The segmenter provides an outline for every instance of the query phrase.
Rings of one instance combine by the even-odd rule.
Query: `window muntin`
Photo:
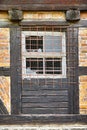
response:
[[[25,38],[26,42],[25,40],[26,44],[26,48],[27,52],[36,52],[41,51],[42,53],[43,49],[43,36],[29,36]]]
[[[26,73],[29,74],[62,74],[62,65],[61,62],[62,64],[62,59],[60,58],[26,58]]]
[[[43,74],[43,59],[41,58],[27,58],[26,61],[26,73],[29,74]]]
[[[66,76],[66,55],[65,38],[65,32],[60,32],[36,31],[22,31],[22,77],[25,78],[65,78]]]
[[[45,62],[45,66],[46,70],[45,68],[46,72],[44,73],[49,74],[62,74],[62,58],[46,58]]]

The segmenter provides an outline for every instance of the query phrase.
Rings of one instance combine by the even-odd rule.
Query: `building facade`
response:
[[[25,0],[25,1],[8,1],[3,0],[0,4],[0,93],[1,101],[6,109],[1,108],[1,114],[7,114],[8,110],[8,118],[14,115],[18,116],[25,115],[36,114],[39,116],[42,114],[49,115],[48,122],[51,115],[59,114],[61,117],[61,114],[70,116],[71,115],[80,115],[80,117],[83,113],[86,117],[87,109],[87,0],[74,0],[68,1],[52,0],[46,1],[42,0],[30,1]]]

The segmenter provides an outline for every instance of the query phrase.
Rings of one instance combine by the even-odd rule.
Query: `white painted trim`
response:
[[[22,31],[22,76],[23,80],[25,78],[29,79],[34,78],[55,78],[53,79],[60,78],[66,78],[66,45],[65,32],[51,32],[37,31],[39,32],[35,31]],[[45,35],[56,36],[62,36],[62,53],[52,52],[27,52],[25,46],[25,38],[28,36],[47,36]],[[62,58],[62,75],[60,74],[56,75],[58,74],[53,75],[51,74],[52,75],[48,74],[50,75],[46,74],[32,74],[34,75],[30,74],[26,74],[26,58],[46,58],[44,57],[48,58],[49,57],[53,58],[51,57],[58,58]]]

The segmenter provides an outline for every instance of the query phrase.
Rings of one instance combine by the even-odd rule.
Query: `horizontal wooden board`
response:
[[[49,109],[45,108],[22,108],[22,114],[32,114],[30,113],[37,114],[68,114],[68,108],[49,108],[51,109],[47,108]]]
[[[87,125],[87,115],[73,114],[61,114],[63,115],[59,114],[46,114],[42,115],[36,114],[29,114],[27,115],[0,115],[0,125],[23,125],[30,124],[28,125],[33,124],[34,124],[34,123],[47,125],[48,124],[54,124],[54,123],[59,125],[64,123],[65,125],[70,124],[75,124],[76,126],[76,122],[78,124],[82,124]]]
[[[66,102],[52,102],[48,103],[22,103],[22,108],[55,108],[53,107],[58,108],[67,108],[68,107],[68,103]]]
[[[62,78],[57,79],[53,79],[52,77],[51,79],[49,78],[50,79],[46,78],[42,79],[44,78],[41,79],[37,78],[39,79],[35,78],[37,79],[33,78],[31,80],[25,79],[23,81],[24,84],[33,83],[35,83],[46,84],[44,83],[48,84],[52,84],[52,83],[56,84],[60,84],[62,82],[67,82],[67,78],[64,78],[60,79]]]
[[[30,26],[30,25],[39,25],[40,26],[41,25],[42,26],[42,25],[45,25],[46,26],[47,25],[47,26],[52,26],[53,24],[54,26],[62,26],[63,29],[67,28],[67,26],[69,26],[71,24],[66,21],[53,21],[51,20],[51,21],[40,21],[40,20],[37,20],[37,21],[22,21],[21,23],[19,23],[21,25],[26,27],[26,26]],[[26,30],[30,30],[27,27]],[[24,28],[24,27],[23,28]],[[24,30],[24,29],[23,30]]]
[[[0,76],[10,76],[10,68],[0,67]]]
[[[81,67],[83,66],[79,67],[79,76],[83,75],[87,75],[87,67],[83,67],[85,66]]]
[[[36,123],[34,124],[43,124],[43,125],[47,124],[45,125],[50,124],[56,124],[60,125],[61,123],[63,126],[63,122],[65,125],[70,124],[75,124],[76,126],[76,122],[78,124],[82,124],[87,125],[87,115],[73,114],[61,114],[63,115],[59,114],[46,114],[42,115],[36,114],[30,114],[26,115],[0,115],[0,125],[23,125],[30,124],[28,125]]]
[[[37,86],[32,86],[32,83],[30,87],[29,84],[26,85],[22,87],[22,90],[27,91],[32,91],[30,90],[34,91],[37,90],[35,91],[40,90],[57,90],[55,91],[62,90],[67,90],[68,88],[68,86],[62,85],[62,82],[60,86],[56,86],[48,85],[41,86],[35,87]]]
[[[35,96],[46,95],[44,96],[49,95],[63,95],[67,96],[68,95],[68,91],[67,90],[61,91],[63,90],[59,91],[52,91],[44,90],[42,91],[22,91],[22,95],[25,96],[32,95],[30,96]]]
[[[65,11],[69,10],[69,7],[73,9],[73,7],[73,5],[67,5],[53,4],[26,4],[22,5],[24,4],[20,5],[9,5],[8,3],[7,7],[5,4],[0,4],[0,9],[1,11],[5,11],[9,9],[10,11],[10,7],[16,7],[14,8],[19,9],[20,6],[21,10],[26,11]],[[79,7],[79,10],[83,10],[81,11],[86,10],[87,10],[86,8],[87,6],[86,4],[83,4],[79,6],[80,5],[78,5],[74,6],[75,8],[74,9],[77,9]]]
[[[73,5],[77,4],[81,5],[79,4],[87,4],[87,1],[85,0],[68,0],[70,1],[64,0],[20,0],[22,1],[16,0],[17,1],[12,0],[6,1],[8,0],[1,0],[0,3],[1,4],[7,4],[11,5],[18,4],[18,5],[21,4],[58,4],[65,5],[63,4],[68,5],[72,5],[73,3]]]
[[[55,90],[68,89],[68,83],[67,79],[37,79],[39,80],[35,79],[31,79],[30,81],[28,80],[23,80],[22,85],[22,90]]]
[[[32,103],[30,102],[35,103],[39,102],[39,103],[43,102],[47,103],[52,102],[61,102],[59,101],[64,102],[62,101],[67,102],[68,100],[68,96],[67,96],[61,95],[63,96],[37,96],[33,97],[35,96],[26,97],[22,97],[22,103],[28,103],[26,102]]]

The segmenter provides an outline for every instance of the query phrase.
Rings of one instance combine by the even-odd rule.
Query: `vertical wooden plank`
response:
[[[10,54],[11,70],[11,114],[20,114],[21,110],[21,95],[20,97],[21,93],[21,83],[19,86],[19,73],[20,69],[19,71],[20,62],[19,62],[21,51],[20,45],[21,41],[20,34],[21,32],[19,27],[13,27],[15,28],[11,28],[10,31]]]
[[[68,41],[67,46],[67,71],[68,75],[69,89],[68,87],[69,91],[69,113],[72,114],[76,113],[77,115],[79,112],[79,91],[78,87],[79,89],[78,78],[78,29],[73,27],[69,27],[67,31],[67,43]]]
[[[78,47],[78,28],[74,28],[74,39],[73,43],[74,41],[75,51],[75,57],[74,55],[75,63],[75,81],[73,81],[77,83],[74,85],[74,104],[73,102],[74,106],[74,114],[79,114],[79,71],[78,73],[79,65],[79,60]]]
[[[67,64],[68,99],[69,99],[69,114],[73,114],[73,85],[70,84],[70,82],[73,82],[73,79],[71,79],[70,75],[71,76],[71,71],[70,69],[72,65],[72,55],[70,55],[70,46],[72,46],[72,29],[70,28],[69,27],[67,28],[67,34],[66,35],[67,35],[67,39],[66,39],[66,53],[67,55],[66,55],[66,59],[67,59],[66,61],[68,62],[66,64]],[[72,81],[71,81],[72,80]]]

